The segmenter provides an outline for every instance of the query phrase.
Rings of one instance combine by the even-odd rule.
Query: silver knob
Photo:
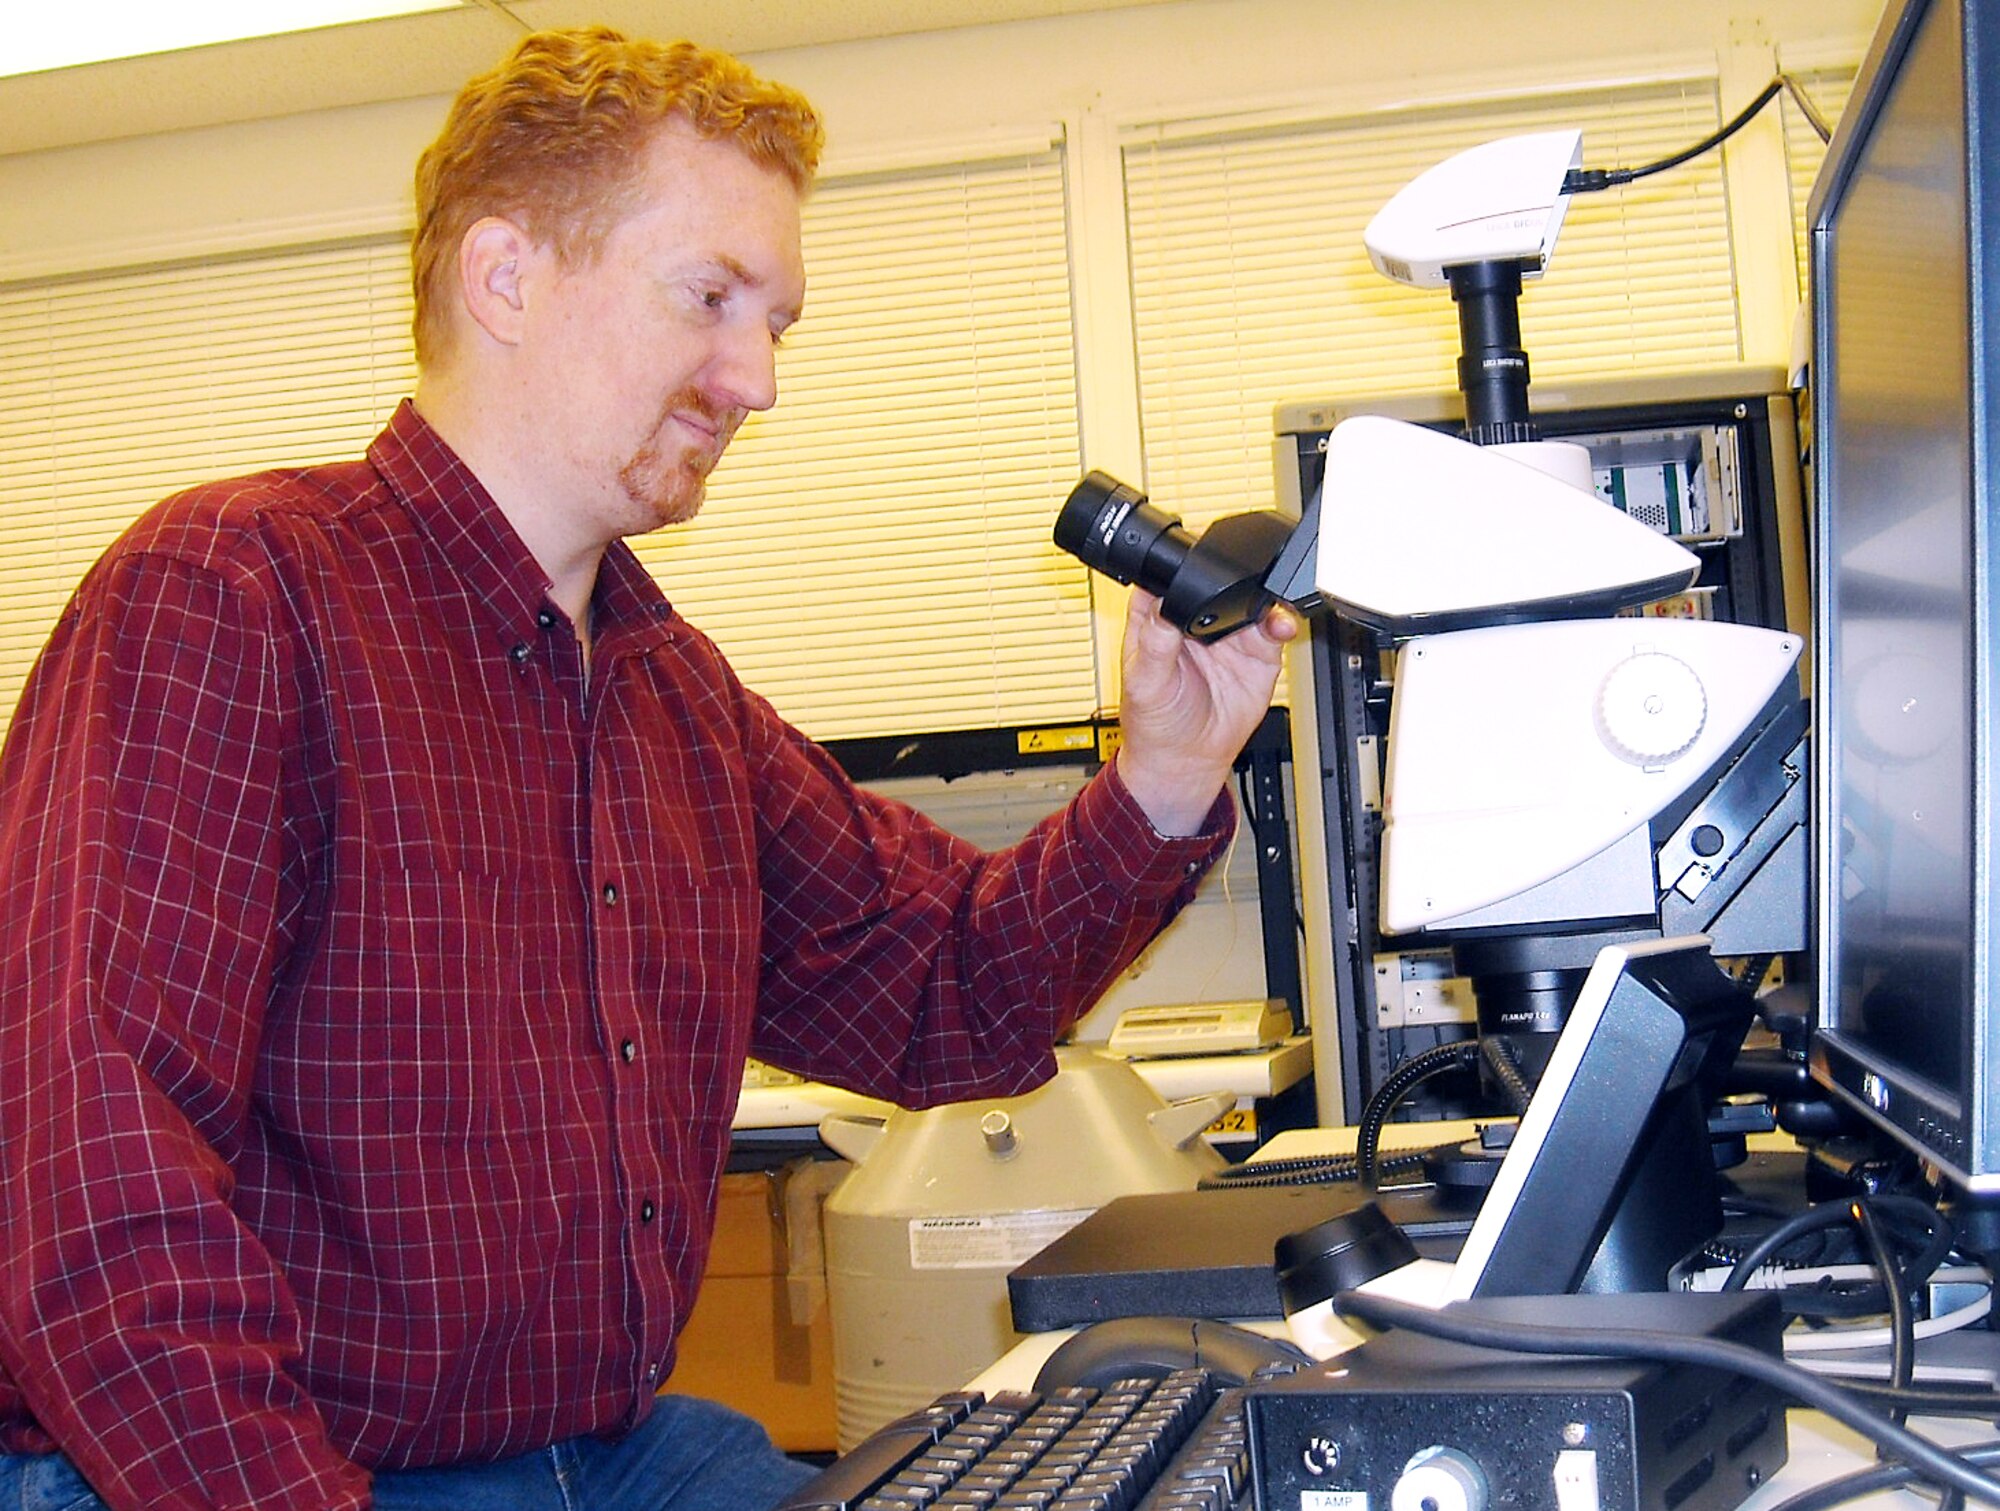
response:
[[[1009,1158],[1017,1151],[1018,1139],[1009,1113],[1001,1109],[993,1109],[982,1116],[979,1125],[980,1131],[991,1153],[1000,1158]]]
[[[1435,1444],[1418,1452],[1408,1461],[1391,1491],[1391,1511],[1485,1511],[1489,1500],[1487,1480],[1477,1463],[1458,1449]]]

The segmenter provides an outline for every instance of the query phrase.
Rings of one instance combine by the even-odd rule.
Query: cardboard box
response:
[[[717,1229],[709,1265],[693,1311],[681,1336],[678,1362],[667,1388],[720,1401],[761,1421],[779,1447],[789,1452],[834,1452],[836,1442],[832,1348],[819,1224],[819,1204],[848,1167],[840,1162],[801,1161],[778,1170],[724,1175],[720,1192]]]

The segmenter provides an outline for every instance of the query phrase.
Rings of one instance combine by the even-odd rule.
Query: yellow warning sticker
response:
[[[1022,755],[1068,751],[1088,751],[1093,748],[1097,733],[1092,726],[1084,725],[1021,730],[1017,732],[1017,751]]]
[[[1255,1136],[1257,1129],[1257,1119],[1255,1109],[1251,1107],[1238,1107],[1221,1114],[1203,1131],[1210,1136],[1230,1138]]]

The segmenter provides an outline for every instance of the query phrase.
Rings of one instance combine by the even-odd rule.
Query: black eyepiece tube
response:
[[[1145,495],[1100,471],[1092,471],[1076,486],[1060,512],[1054,530],[1054,543],[1089,567],[1121,583],[1138,586],[1161,600],[1163,615],[1182,632],[1199,641],[1215,640],[1256,621],[1276,599],[1263,582],[1293,531],[1294,523],[1272,510],[1232,515],[1215,522],[1197,541],[1176,517],[1150,504]]]
[[[1092,470],[1076,485],[1059,515],[1054,530],[1054,543],[1092,569],[1124,584],[1134,584],[1163,599],[1194,543],[1179,519],[1151,505],[1144,494],[1100,471]]]

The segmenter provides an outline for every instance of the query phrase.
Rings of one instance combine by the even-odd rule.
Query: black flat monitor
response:
[[[1993,861],[2000,772],[1996,652],[1996,399],[2000,390],[2000,5],[1984,0],[1896,0],[1872,43],[1809,203],[1816,609],[1814,684],[1816,1021],[1811,1058],[1814,1076],[1966,1191],[2000,1191],[2000,893]]]

